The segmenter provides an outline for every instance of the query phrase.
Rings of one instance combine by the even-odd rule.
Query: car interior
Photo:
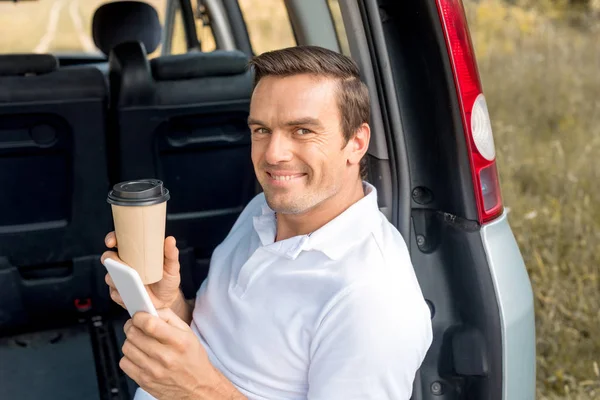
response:
[[[250,55],[238,50],[199,51],[148,58],[161,43],[162,29],[156,9],[144,2],[124,1],[107,3],[98,8],[93,17],[93,41],[105,56],[105,62],[94,59],[81,63],[69,58],[64,64],[52,54],[0,55],[0,182],[6,195],[0,196],[0,207],[8,211],[0,222],[0,292],[3,296],[0,308],[0,360],[12,360],[0,365],[2,398],[38,399],[46,392],[58,399],[129,398],[136,386],[118,368],[120,345],[125,340],[121,328],[128,315],[110,302],[99,255],[104,251],[103,237],[113,229],[110,207],[105,200],[113,184],[130,179],[160,178],[172,194],[168,207],[166,234],[177,237],[182,271],[182,291],[191,299],[207,274],[211,251],[223,240],[240,212],[258,190],[250,158],[250,139],[247,122],[253,75],[246,67]],[[34,374],[35,386],[23,386]]]
[[[130,179],[156,178],[162,180],[172,195],[167,206],[166,234],[176,237],[180,255],[182,291],[191,300],[206,276],[212,251],[223,239],[246,204],[259,190],[250,159],[250,138],[247,123],[253,76],[246,66],[255,46],[237,0],[169,0],[166,22],[180,10],[187,49],[183,54],[169,54],[173,25],[161,21],[155,7],[144,1],[109,1],[94,10],[90,32],[99,54],[34,53],[0,54],[0,314],[0,399],[131,399],[136,386],[118,367],[128,313],[111,301],[100,256],[105,251],[104,238],[114,228],[107,195],[113,184]],[[343,4],[348,40],[345,44],[326,0],[284,0],[296,44],[315,44],[348,54],[348,45],[370,90],[372,138],[368,153],[368,181],[377,188],[380,209],[406,239],[417,275],[433,316],[434,342],[416,378],[413,399],[500,398],[502,391],[501,336],[498,306],[480,235],[473,182],[452,71],[435,1],[362,0]],[[216,51],[203,51],[195,30],[194,18],[205,15],[198,5],[208,7]]]

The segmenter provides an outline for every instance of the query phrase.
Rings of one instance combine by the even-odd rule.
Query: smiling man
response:
[[[256,75],[248,122],[252,137],[252,156],[255,172],[263,191],[248,204],[225,239],[214,251],[208,276],[198,292],[194,306],[186,304],[179,289],[179,267],[174,238],[165,240],[165,272],[163,280],[148,288],[154,302],[161,310],[161,319],[141,313],[126,325],[127,338],[121,367],[146,390],[137,392],[138,398],[149,394],[164,399],[223,399],[227,398],[332,400],[339,399],[407,399],[411,396],[413,381],[433,338],[429,311],[415,276],[408,251],[400,234],[378,209],[376,189],[361,178],[361,166],[370,141],[368,88],[360,81],[357,65],[343,55],[316,47],[295,47],[262,54],[250,61]],[[107,238],[109,248],[117,244],[112,232]],[[111,296],[121,304],[118,294],[111,288]],[[116,257],[116,253],[106,253],[104,257]]]

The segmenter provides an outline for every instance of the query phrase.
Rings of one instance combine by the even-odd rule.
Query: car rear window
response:
[[[103,4],[110,1],[104,0],[37,0],[12,2],[0,1],[0,54],[21,53],[81,53],[100,54],[94,43],[91,33],[92,20],[95,10]],[[149,4],[153,6],[157,11],[162,23],[164,23],[167,0],[144,0]],[[154,53],[160,53],[159,49]]]
[[[284,1],[280,0],[239,0],[239,5],[244,17],[252,47],[255,54],[260,54],[265,52],[297,45],[294,34]]]

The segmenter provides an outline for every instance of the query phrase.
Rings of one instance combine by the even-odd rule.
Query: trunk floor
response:
[[[79,400],[84,399],[101,400],[97,381],[93,350],[89,332],[85,323],[61,329],[24,334],[10,337],[0,338],[0,398],[8,400],[37,400],[50,399]]]
[[[126,386],[125,391],[117,391],[99,387],[97,372],[98,363],[95,359],[90,323],[85,322],[61,328],[22,334],[0,338],[0,400],[99,400],[128,399],[133,398],[137,385],[125,375]],[[114,356],[104,357],[117,370],[118,362],[122,355],[121,348],[125,338],[122,327],[129,316],[125,314],[111,321],[104,320],[107,332],[114,332],[116,343],[104,342],[102,346],[104,353],[111,352]]]
[[[121,349],[124,342],[126,338],[123,329],[125,322],[129,319],[129,315],[122,314],[121,319],[113,320],[113,326],[116,338],[118,345],[118,351],[119,357],[123,356]],[[136,383],[125,374],[125,378],[127,383],[128,389],[131,399],[133,399],[134,394],[138,387]]]

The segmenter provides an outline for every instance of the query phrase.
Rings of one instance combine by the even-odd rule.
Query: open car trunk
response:
[[[6,258],[0,260],[0,340],[0,396],[1,400],[54,399],[127,400],[132,399],[137,385],[119,369],[119,362],[122,356],[121,348],[125,340],[123,327],[130,315],[110,300],[104,278],[106,272],[98,256],[77,258],[73,263],[26,267],[17,267],[9,264]],[[208,259],[195,259],[192,248],[182,248],[180,252],[182,265],[182,289],[187,298],[192,298],[207,272]]]
[[[115,399],[130,399],[135,389],[134,383],[123,374],[118,365],[121,354],[119,344],[124,342],[122,330],[123,318],[107,319],[98,316],[82,316],[80,320],[58,328],[28,332],[0,338],[0,384],[3,399],[37,400],[46,398],[53,399],[75,400],[84,399],[96,400]]]
[[[24,221],[35,205],[18,201],[5,204],[0,196],[0,209],[18,209],[7,221],[0,220],[0,399],[130,399],[136,386],[118,367],[124,337],[122,327],[129,315],[110,302],[104,278],[106,271],[99,261],[105,234],[111,230],[110,209],[105,200],[110,185],[124,180],[154,177],[163,180],[173,196],[168,205],[167,234],[176,236],[180,254],[182,289],[186,298],[192,298],[206,276],[212,250],[223,240],[237,216],[258,190],[253,174],[246,123],[252,79],[243,68],[247,54],[230,51],[227,56],[242,67],[237,68],[208,53],[185,54],[199,66],[211,62],[230,76],[188,78],[192,68],[186,65],[161,64],[160,57],[149,62],[143,46],[130,42],[112,52],[109,95],[103,77],[86,82],[100,85],[96,98],[38,105],[30,98],[21,105],[0,103],[0,172],[10,170],[16,189],[20,180],[41,180],[36,174],[47,173],[49,181],[60,181],[56,192],[66,192],[36,214],[37,219]],[[372,140],[368,155],[369,181],[377,188],[380,209],[406,239],[419,282],[432,313],[434,340],[415,382],[413,400],[506,399],[501,312],[482,233],[485,228],[478,219],[477,201],[460,106],[437,3],[461,4],[457,1],[339,0],[351,52],[370,90],[372,109]],[[328,12],[325,0],[285,0],[299,44],[338,43],[330,16],[314,10]],[[224,0],[238,48],[250,44],[236,0]],[[27,133],[37,121],[58,130],[53,142],[34,147]],[[13,116],[55,112],[71,123],[68,130],[61,121]],[[42,184],[26,199],[48,193]],[[86,140],[73,140],[81,129]],[[99,183],[93,187],[82,185],[85,180]],[[103,150],[112,149],[109,164]],[[503,234],[513,240],[509,229]]]
[[[130,399],[135,387],[133,382],[117,367],[122,354],[120,349],[124,340],[123,325],[129,316],[126,311],[115,305],[111,305],[104,279],[105,271],[97,256],[78,258],[71,263],[28,267],[10,265],[5,257],[0,264],[1,323],[0,328],[0,398],[9,400],[16,399]]]

